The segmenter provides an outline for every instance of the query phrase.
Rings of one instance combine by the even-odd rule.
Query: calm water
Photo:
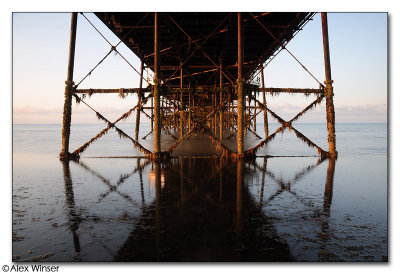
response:
[[[388,252],[387,177],[387,124],[336,124],[338,157],[337,161],[320,161],[315,150],[298,140],[292,132],[285,131],[258,152],[258,156],[308,156],[304,157],[259,157],[253,162],[240,162],[204,156],[219,153],[210,142],[197,136],[181,144],[169,162],[155,163],[142,158],[98,158],[102,156],[130,156],[141,155],[128,140],[119,138],[117,134],[111,131],[93,144],[83,153],[79,162],[64,163],[59,161],[61,125],[13,125],[13,261],[263,261],[387,261]],[[102,130],[103,125],[73,125],[71,132],[71,152]],[[325,124],[299,124],[295,127],[322,147],[327,149]],[[260,141],[249,132],[245,144],[249,149]],[[134,125],[126,123],[120,127],[133,137]],[[172,137],[164,135],[163,149],[174,143]],[[147,148],[152,149],[152,135],[140,142]],[[145,136],[150,128],[144,124],[140,136]],[[235,139],[224,140],[228,146],[235,146]],[[257,133],[263,137],[263,127],[260,123],[257,128]],[[192,154],[202,156],[194,159],[185,156]],[[277,128],[277,124],[271,124],[271,133]]]

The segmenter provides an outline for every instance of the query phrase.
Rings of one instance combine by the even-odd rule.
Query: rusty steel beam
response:
[[[74,92],[74,94],[89,94],[87,95],[96,94],[119,94],[124,93],[122,94],[131,93],[139,93],[140,91],[145,92],[150,92],[150,89],[148,88],[120,88],[118,89],[76,89]]]
[[[237,48],[238,56],[237,60],[238,66],[237,92],[237,117],[237,153],[239,157],[244,154],[243,126],[244,128],[244,110],[245,106],[244,102],[243,81],[243,48],[242,17],[240,12],[237,12]]]
[[[264,119],[264,126],[265,138],[267,138],[269,134],[268,125],[268,116],[267,109],[265,108],[263,109]],[[265,88],[264,79],[264,70],[262,66],[261,69],[261,80],[263,92],[262,94],[263,96],[263,103],[266,108],[267,106],[267,105],[265,93],[264,86]]]
[[[322,31],[323,37],[324,56],[325,66],[325,76],[326,80],[325,82],[326,112],[327,125],[328,133],[329,153],[331,157],[337,157],[336,145],[335,126],[335,115],[333,97],[334,96],[331,75],[331,73],[329,47],[328,24],[326,11],[321,14]]]
[[[158,22],[159,24],[158,15],[159,15],[156,11],[154,14],[154,64],[155,68],[154,73],[154,89],[153,93],[154,101],[154,128],[155,126],[154,133],[154,156],[157,157],[161,152],[161,126],[160,103],[160,89],[159,68],[159,35]]]
[[[222,33],[227,32],[228,29],[223,29],[221,30],[216,32],[209,38],[211,38],[217,35],[218,34]],[[171,46],[160,50],[160,54],[168,51],[173,49],[175,47]],[[190,44],[192,42],[186,42],[179,45],[178,44],[178,48],[181,47],[185,46]],[[193,42],[199,42],[207,38],[209,35],[206,36],[198,39],[197,39]],[[145,56],[144,57],[144,58],[148,58],[149,57],[154,56],[154,53],[152,53]]]
[[[179,118],[180,126],[180,138],[184,137],[183,136],[184,119],[183,104],[183,94],[182,96],[183,90],[182,91],[183,85],[183,70],[181,65],[180,70],[180,90],[181,88],[180,95],[180,120]]]
[[[70,129],[71,121],[72,107],[73,81],[74,62],[75,54],[76,35],[77,23],[77,19],[78,13],[74,12],[71,17],[70,43],[69,48],[69,52],[68,69],[67,78],[64,97],[65,97],[64,104],[63,118],[62,141],[62,147],[61,151],[59,155],[61,159],[68,159],[70,154],[69,151]]]
[[[138,94],[138,105],[142,104],[141,103],[141,98],[142,94],[141,94],[143,78],[144,64],[143,60],[141,60],[140,75],[139,90],[137,94]],[[137,109],[136,116],[135,133],[135,139],[137,142],[139,133],[140,117],[140,113],[141,111],[139,106]]]
[[[223,74],[221,73],[222,69],[222,58],[220,58],[220,71],[219,76],[220,84],[219,82],[220,90],[220,99],[219,104],[222,105],[223,101]],[[219,138],[221,142],[223,139],[223,111],[220,111],[219,116]]]
[[[200,50],[203,55],[218,69],[219,69],[219,67],[209,56],[202,48],[205,43],[206,42],[201,43],[200,45],[193,40],[183,29],[170,15],[169,17],[174,24],[186,35],[191,42],[197,45],[196,51],[199,50]],[[232,79],[228,76],[226,74],[224,71],[221,71],[228,80],[233,84],[233,83]],[[225,21],[229,16],[229,15],[223,20]],[[227,72],[228,74],[230,73],[228,72]]]
[[[268,92],[273,94],[276,93],[283,93],[296,94],[300,93],[307,94],[316,94],[316,95],[320,94],[324,94],[324,90],[319,88],[318,89],[306,88],[264,88],[263,81],[263,70],[262,73],[262,77],[261,75],[262,81],[262,89],[261,87],[258,91],[263,93]]]

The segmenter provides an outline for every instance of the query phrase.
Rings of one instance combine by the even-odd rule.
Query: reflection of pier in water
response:
[[[114,193],[140,210],[140,216],[133,220],[134,228],[118,250],[111,250],[105,244],[101,244],[115,261],[289,261],[294,260],[285,241],[279,237],[273,226],[273,221],[264,214],[262,208],[284,192],[288,192],[303,204],[308,205],[291,187],[305,175],[319,166],[324,160],[318,159],[316,163],[303,169],[290,180],[284,180],[275,175],[267,166],[271,158],[264,157],[262,167],[255,161],[251,162],[219,158],[180,158],[162,162],[138,158],[137,165],[131,173],[121,175],[114,183],[81,161],[76,165],[89,172],[106,185],[108,190],[98,195],[98,203],[104,203],[107,196]],[[63,161],[63,165],[69,225],[73,238],[76,259],[80,259],[81,246],[78,231],[82,223],[91,220],[82,216],[75,203],[73,185],[68,161]],[[314,209],[316,214],[325,216],[320,223],[322,232],[326,235],[329,222],[330,208],[332,197],[335,160],[330,157],[327,172],[322,210]],[[119,188],[135,173],[139,173],[140,183],[141,201],[137,201]],[[248,167],[253,167],[261,178],[260,200],[256,201],[249,189],[246,178],[251,171]],[[265,195],[264,186],[267,177],[278,183],[278,190],[272,195]],[[145,202],[144,185],[146,184],[154,186],[155,192],[154,202]],[[96,216],[100,221],[102,216]],[[147,177],[142,175],[147,172]]]

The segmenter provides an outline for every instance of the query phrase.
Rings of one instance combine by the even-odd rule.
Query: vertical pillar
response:
[[[254,110],[253,114],[254,130],[256,133],[257,129],[257,104],[255,100],[254,101],[254,105],[253,112]],[[255,98],[256,94],[256,92],[254,95]]]
[[[158,14],[159,13],[155,12],[154,17],[154,89],[153,93],[154,99],[154,113],[155,111],[154,120],[154,127],[155,125],[154,134],[154,153],[156,158],[161,151],[161,128],[160,105],[160,90],[159,67],[159,29]]]
[[[336,145],[335,126],[335,115],[333,97],[333,89],[331,75],[330,59],[328,29],[327,15],[324,11],[321,15],[322,28],[323,40],[324,53],[325,69],[325,79],[326,77],[325,85],[326,109],[327,125],[328,133],[329,153],[331,157],[337,157]]]
[[[214,136],[217,136],[217,128],[218,120],[217,111],[214,115]],[[217,105],[217,90],[215,85],[214,96],[214,102],[213,109],[215,109]]]
[[[265,91],[264,89],[262,93],[263,97],[263,103],[265,107],[263,111],[264,117],[264,125],[265,137],[266,139],[269,135],[268,128],[268,121],[267,108],[266,110],[267,105],[265,93]],[[260,74],[261,72],[261,79],[262,89],[266,88],[265,87],[264,80],[264,74],[263,67],[259,68],[261,69]]]
[[[243,129],[244,123],[244,108],[245,108],[243,92],[243,53],[242,20],[241,13],[239,12],[237,13],[238,33],[238,68],[237,91],[237,98],[238,96],[237,103],[237,152],[240,156],[244,151]]]
[[[71,18],[70,43],[69,48],[69,52],[68,69],[66,85],[65,90],[65,95],[63,115],[62,143],[62,148],[60,154],[60,159],[67,159],[69,155],[69,144],[70,134],[71,116],[72,110],[71,106],[72,102],[73,84],[73,73],[74,67],[75,47],[76,38],[77,20],[77,12],[73,12]]]
[[[140,119],[141,103],[142,89],[143,75],[144,67],[144,63],[142,59],[141,62],[140,73],[139,92],[137,93],[138,95],[138,105],[136,115],[135,135],[135,140],[137,141],[138,139],[139,131]]]
[[[215,135],[215,115],[212,115],[211,118],[211,126],[213,134]],[[214,108],[215,100],[215,93],[216,92],[212,93],[211,98],[211,106],[212,106],[210,110],[211,112]],[[214,88],[215,90],[215,87]]]
[[[222,65],[222,61],[220,58],[220,76],[219,78],[220,82],[219,87],[220,85],[220,97],[219,104],[222,105],[223,101],[223,82]],[[223,110],[221,107],[219,114],[219,138],[221,142],[223,139]]]
[[[183,103],[183,74],[182,63],[181,61],[180,76],[180,136],[182,139],[183,135],[184,120]]]
[[[153,104],[154,106],[153,101],[153,97],[151,97],[151,131],[155,130],[154,129],[154,124],[153,126],[154,122],[154,109]]]

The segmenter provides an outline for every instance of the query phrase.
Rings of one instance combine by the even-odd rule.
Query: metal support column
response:
[[[220,61],[220,78],[219,76],[220,84],[220,98],[219,102],[221,106],[223,102],[223,82],[222,65],[222,61]],[[219,113],[219,138],[221,142],[223,139],[223,109],[221,109]]]
[[[72,102],[73,86],[73,72],[74,68],[75,46],[76,39],[77,19],[77,12],[73,12],[71,18],[70,43],[69,48],[69,52],[68,71],[66,84],[65,91],[65,95],[63,115],[62,143],[62,149],[59,155],[61,159],[68,159],[69,155],[69,148],[70,130],[72,109],[71,106]]]
[[[181,66],[180,71],[180,138],[184,137],[183,136],[184,119],[183,104],[183,76],[182,61],[180,65]]]
[[[268,128],[268,120],[267,109],[264,108],[263,112],[264,116],[264,125],[265,137],[266,139],[269,135]],[[262,89],[266,88],[265,87],[264,80],[264,74],[263,67],[261,67],[261,79]],[[265,90],[264,89],[262,94],[263,96],[263,103],[266,108],[267,106],[265,92]]]
[[[335,115],[333,97],[334,96],[331,75],[329,45],[328,28],[327,15],[324,11],[321,15],[322,28],[323,40],[324,53],[325,69],[325,76],[326,80],[325,83],[326,111],[329,149],[329,153],[331,157],[337,157],[336,145],[335,126]]]
[[[159,57],[159,29],[158,14],[159,13],[155,12],[154,17],[154,89],[153,93],[154,101],[154,127],[155,125],[154,134],[154,153],[156,158],[161,151],[161,128],[160,105],[160,92]]]
[[[142,85],[143,79],[144,63],[142,59],[141,62],[140,73],[139,92],[137,93],[138,97],[138,106],[140,106],[141,102],[142,92]],[[135,139],[136,141],[138,140],[140,121],[140,115],[141,107],[139,107],[137,109],[136,115],[135,134]]]
[[[244,125],[243,122],[244,117],[244,112],[245,104],[244,106],[243,85],[243,53],[242,20],[241,14],[239,11],[237,14],[238,41],[237,39],[238,45],[238,68],[237,91],[237,98],[238,96],[237,103],[237,152],[240,158],[244,151],[243,129]]]

